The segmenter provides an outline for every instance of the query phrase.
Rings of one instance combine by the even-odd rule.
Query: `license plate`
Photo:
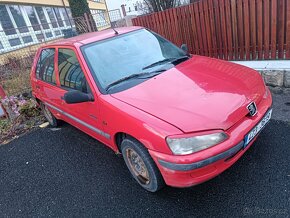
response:
[[[257,125],[245,136],[244,141],[245,142],[244,147],[246,147],[257,135],[265,126],[269,121],[270,121],[272,113],[272,109],[267,112],[267,113]]]

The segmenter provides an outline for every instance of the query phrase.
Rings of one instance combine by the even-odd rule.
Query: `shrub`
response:
[[[96,26],[94,19],[93,20],[91,14],[87,0],[68,0],[74,21],[76,25],[76,29],[79,34],[81,34],[87,32],[88,32],[88,28],[82,28],[84,24],[83,19],[80,19],[80,17],[84,17],[85,12],[86,13],[90,19],[89,18],[89,22],[90,24],[92,29],[95,30],[97,29]]]
[[[25,116],[26,118],[38,116],[40,115],[39,107],[38,109],[36,102],[32,99],[25,100],[22,96],[17,97],[15,96],[11,96],[9,97],[5,97],[5,98],[1,100],[1,102],[7,113],[10,120],[14,120],[15,119],[21,115]]]
[[[21,134],[38,125],[42,123],[45,120],[41,114],[40,110],[37,106],[35,100],[31,99],[25,99],[21,96],[16,97],[16,96],[5,97],[5,98],[1,100],[2,104],[9,116],[9,119],[0,119],[0,143],[6,142]]]

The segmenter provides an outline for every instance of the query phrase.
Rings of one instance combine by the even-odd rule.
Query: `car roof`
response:
[[[83,45],[102,40],[116,36],[115,32],[112,28],[104,30],[95,32],[94,32],[82,34],[78,36],[73,37],[66,39],[59,40],[54,42],[50,43],[42,47],[50,46],[48,47],[55,46],[59,46],[64,45],[69,46],[67,45],[79,46]],[[143,27],[131,26],[133,27],[129,27],[115,28],[115,30],[119,33],[118,35],[124,34],[130,32],[140,29],[144,28]]]

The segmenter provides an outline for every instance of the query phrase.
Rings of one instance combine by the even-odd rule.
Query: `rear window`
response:
[[[36,75],[37,79],[39,79],[49,83],[56,84],[56,80],[55,73],[54,65],[55,49],[50,48],[48,49],[43,49],[41,52],[37,65],[36,71]]]

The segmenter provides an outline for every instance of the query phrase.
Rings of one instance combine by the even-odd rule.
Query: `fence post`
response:
[[[89,18],[87,14],[88,13],[84,13],[84,16],[88,29],[89,32],[92,32],[92,30]]]

